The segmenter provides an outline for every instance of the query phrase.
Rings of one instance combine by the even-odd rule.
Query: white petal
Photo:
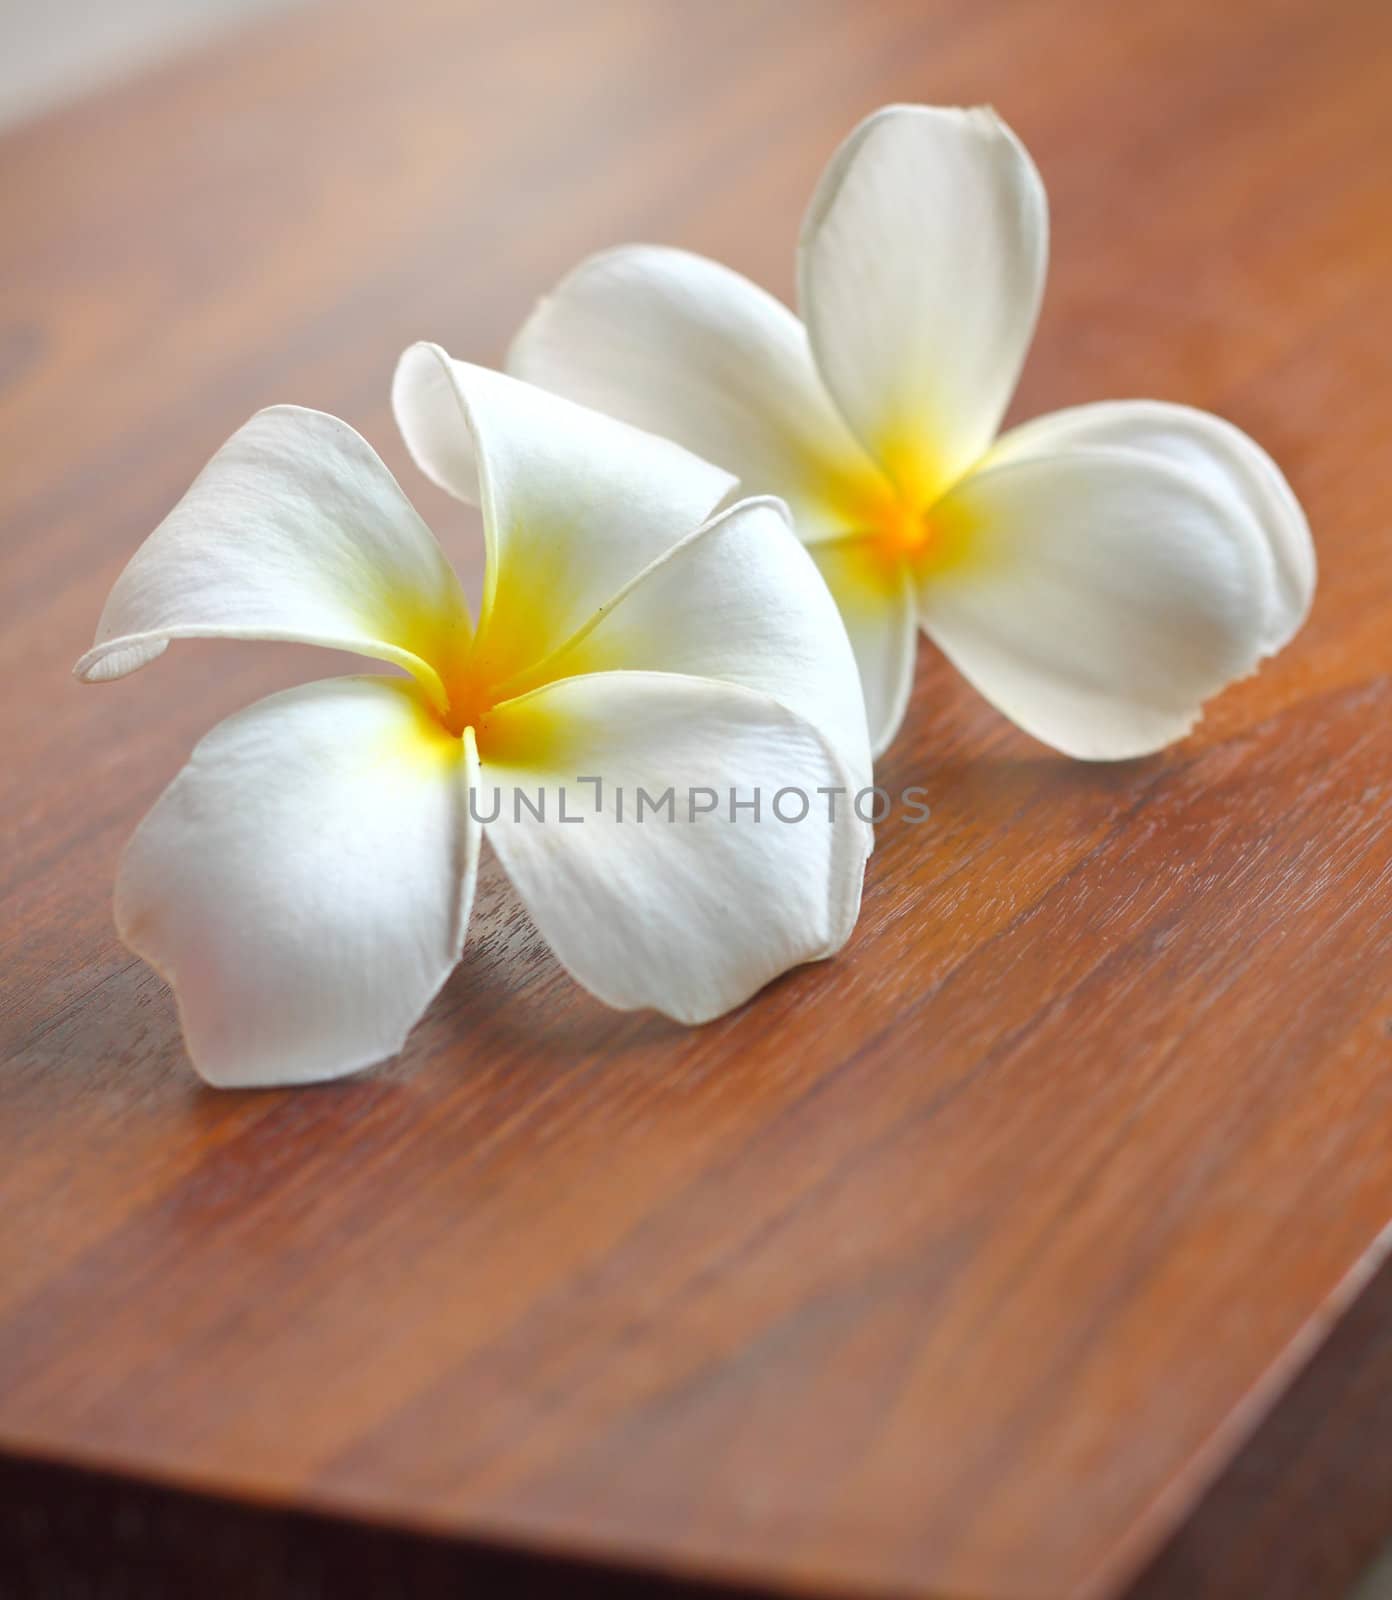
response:
[[[322,413],[284,405],[259,412],[217,452],[176,507],[140,547],[115,584],[99,622],[96,645],[77,663],[76,674],[89,682],[121,677],[159,656],[170,639],[201,637],[291,640],[345,649],[404,666],[442,703],[440,678],[470,641],[467,607],[453,571],[430,532],[370,446],[344,422]]]
[[[123,940],[174,986],[189,1054],[205,1079],[220,1086],[256,1086],[333,1078],[394,1055],[460,956],[472,896],[480,829],[467,820],[465,795],[473,768],[465,743],[447,736],[408,681],[379,677],[324,680],[259,701],[213,729],[143,821],[124,853],[117,884],[116,915]]]
[[[637,572],[704,521],[733,486],[732,476],[671,443],[499,373],[451,360],[438,346],[419,344],[405,351],[396,371],[392,403],[406,443],[423,471],[446,490],[482,508],[490,561],[478,629],[478,669],[492,679],[518,672],[560,645]]]
[[[799,300],[821,376],[862,443],[912,501],[925,505],[986,452],[1009,402],[1036,323],[1047,263],[1047,202],[1040,177],[1019,140],[992,111],[893,106],[875,113],[849,136],[823,176],[804,221],[799,256]]]
[[[744,277],[709,259],[671,248],[629,245],[593,256],[571,272],[536,308],[510,348],[507,365],[515,375],[672,439],[735,473],[746,493],[780,495],[790,506],[799,535],[808,542],[863,525],[866,505],[884,492],[880,476],[831,403],[812,362],[805,329],[785,306]]]
[[[934,520],[953,537],[963,554],[927,574],[920,587],[921,619],[933,639],[987,698],[1025,730],[1069,755],[1090,759],[1119,759],[1149,753],[1181,737],[1197,719],[1202,701],[1232,680],[1251,672],[1260,656],[1270,573],[1270,553],[1250,519],[1188,474],[1155,457],[1111,449],[1026,459],[970,475],[934,512]]]
[[[781,501],[752,498],[722,513],[657,560],[595,618],[592,627],[544,667],[547,679],[613,670],[663,671],[739,684],[767,695],[824,733],[860,784],[870,783],[870,760],[865,715],[854,656],[836,606],[809,555],[792,534]],[[910,610],[910,639],[916,638],[916,623]]]
[[[682,1022],[703,1022],[735,1007],[788,967],[833,954],[847,940],[856,919],[870,830],[854,816],[851,793],[839,796],[836,823],[828,822],[819,787],[854,791],[854,782],[818,732],[767,697],[733,685],[663,674],[608,672],[562,681],[494,709],[480,739],[483,792],[478,804],[491,843],[541,931],[564,966],[601,1000],[620,1008],[652,1007]],[[728,811],[731,785],[744,801],[760,790],[761,818]],[[535,798],[538,787],[546,789],[544,822],[516,803],[514,788]],[[797,789],[809,799],[805,821],[780,821],[771,813],[775,798],[790,818],[800,811]],[[660,805],[638,818],[639,786]],[[594,811],[594,786],[576,780],[602,778],[602,814]],[[715,791],[720,809],[702,814],[703,790]],[[562,786],[568,813],[583,821],[558,821]],[[490,823],[494,785],[499,788],[500,817]],[[673,820],[660,806],[671,787]]]
[[[918,623],[915,591],[907,562],[885,560],[876,553],[873,541],[851,538],[818,544],[810,552],[838,606],[853,649],[861,683],[872,753],[877,759],[891,744],[903,721],[912,688],[918,644]]]
[[[1264,629],[1264,653],[1273,653],[1291,640],[1309,613],[1316,582],[1316,559],[1307,519],[1284,476],[1269,455],[1244,432],[1217,416],[1184,405],[1145,400],[1090,404],[1042,416],[1004,435],[990,455],[991,464],[1076,449],[1119,448],[1156,455],[1194,474],[1208,488],[1252,520],[1272,552],[1274,577]]]

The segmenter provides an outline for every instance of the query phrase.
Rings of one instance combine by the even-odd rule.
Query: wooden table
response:
[[[12,1581],[38,1590],[84,1505],[87,1534],[146,1481],[226,1497],[188,1509],[278,1559],[264,1520],[315,1511],[315,1540],[448,1535],[430,1558],[487,1593],[521,1579],[577,1594],[587,1561],[799,1595],[1116,1596],[1169,1537],[1140,1593],[1332,1594],[1386,1527],[1386,1410],[1388,1292],[1337,1370],[1315,1366],[1286,1407],[1271,1408],[1373,1270],[1392,1210],[1392,742],[1389,738],[1392,12],[1382,0],[1167,0],[1135,8],[1090,0],[408,3],[299,13],[0,140],[0,433],[4,1062],[0,1088],[0,1406]],[[202,730],[264,691],[340,668],[309,650],[183,644],[150,673],[102,691],[69,680],[114,574],[216,445],[259,405],[291,400],[342,413],[378,444],[468,569],[478,530],[409,471],[386,406],[393,357],[417,336],[493,361],[536,294],[591,247],[649,237],[709,252],[788,295],[799,213],[833,145],[864,111],[892,99],[996,103],[1032,147],[1053,199],[1052,281],[1015,415],[1095,398],[1156,394],[1222,411],[1272,448],[1310,510],[1323,570],[1314,616],[1291,650],[1218,701],[1191,740],[1158,758],[1106,769],[1067,764],[1013,731],[925,649],[906,735],[882,767],[886,784],[927,786],[934,824],[882,828],[857,936],[841,960],[790,976],[740,1013],[697,1032],[606,1011],[570,984],[488,868],[465,961],[395,1065],[324,1091],[228,1095],[202,1089],[184,1059],[169,993],[115,941],[108,903],[117,849]],[[1349,1561],[1312,1568],[1301,1524],[1348,1526]],[[1328,1491],[1358,1450],[1382,1516]],[[228,1540],[196,1540],[197,1593],[227,1579]],[[1204,1589],[1240,1549],[1249,1587]]]

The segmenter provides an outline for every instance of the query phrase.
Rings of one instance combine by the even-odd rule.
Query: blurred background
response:
[[[89,90],[210,39],[259,14],[288,9],[299,0],[0,0],[0,129],[68,101]]]

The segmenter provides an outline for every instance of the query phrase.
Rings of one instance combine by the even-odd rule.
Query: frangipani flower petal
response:
[[[480,829],[468,819],[466,796],[474,765],[471,741],[449,737],[407,680],[378,677],[328,679],[266,698],[218,725],[196,748],[189,762],[148,814],[127,847],[118,878],[115,913],[122,938],[174,986],[190,1056],[206,1080],[225,1087],[331,1079],[393,1055],[459,958],[473,892]]]
[[[606,251],[581,263],[535,309],[508,352],[508,370],[528,381],[667,437],[734,472],[750,492],[776,494],[788,502],[803,540],[834,536],[862,520],[863,506],[885,492],[877,471],[834,408],[813,365],[804,326],[785,306],[738,273],[700,256],[665,247],[629,246]]]
[[[90,682],[119,678],[157,658],[171,639],[201,637],[289,640],[345,649],[402,666],[417,677],[438,705],[443,699],[439,669],[467,648],[470,633],[467,606],[455,575],[432,535],[372,448],[347,424],[323,413],[280,405],[257,414],[218,451],[174,509],[140,547],[115,584],[100,619],[95,646],[76,664],[77,676]]]
[[[590,629],[545,665],[549,679],[612,670],[670,672],[736,684],[763,693],[824,732],[860,785],[871,782],[865,714],[853,656],[836,608],[809,555],[793,536],[781,501],[746,500],[720,514],[661,557],[604,608]]]
[[[488,569],[478,629],[478,663],[495,682],[521,672],[558,647],[649,562],[706,519],[735,483],[730,474],[699,459],[679,446],[496,372],[452,360],[437,346],[420,343],[404,352],[395,375],[392,404],[407,446],[428,477],[461,499],[481,506],[488,545]]]
[[[1254,668],[1262,652],[1272,574],[1268,544],[1242,507],[1158,456],[1108,449],[1017,460],[970,475],[933,512],[933,537],[945,551],[919,589],[922,624],[958,668],[990,701],[1032,735],[1070,755],[1088,759],[1119,759],[1149,753],[1182,736],[1198,718],[1203,699]]]
[[[1307,519],[1281,471],[1265,450],[1237,427],[1212,414],[1182,405],[1145,400],[1091,404],[1048,414],[1016,428],[1001,438],[989,457],[992,464],[1076,449],[1115,448],[1138,451],[1175,463],[1252,520],[1271,550],[1274,574],[1263,632],[1263,653],[1272,654],[1291,640],[1309,613],[1316,582],[1316,558]]]
[[[547,942],[573,976],[603,1001],[620,1009],[651,1007],[683,1023],[704,1022],[739,1004],[791,965],[832,955],[844,943],[855,923],[868,835],[843,792],[834,824],[826,819],[818,789],[854,790],[854,781],[820,733],[767,696],[728,684],[664,673],[608,672],[563,680],[493,709],[482,740],[482,815],[492,811],[491,786],[499,786],[502,802],[498,821],[488,823],[489,840]],[[509,802],[515,789],[533,792],[545,788],[545,822]],[[793,790],[810,798],[810,813],[803,821],[779,821],[770,810],[780,790],[787,815],[798,812]],[[746,801],[761,790],[760,821],[745,813],[730,821],[730,786]],[[592,809],[593,785],[576,784],[585,775],[603,775],[600,815]],[[638,787],[659,807],[638,818]],[[706,789],[715,809],[691,815],[693,790],[701,807]],[[557,822],[563,788],[567,810],[584,823]],[[671,788],[673,821],[659,809]]]
[[[837,604],[852,645],[859,673],[872,753],[877,759],[890,745],[902,722],[911,692],[918,644],[918,619],[915,591],[908,563],[883,559],[872,542],[858,536],[815,544],[809,551]]]
[[[1047,204],[1040,176],[1019,140],[992,111],[893,106],[875,113],[849,136],[819,182],[804,222],[799,251],[799,302],[820,374],[853,430],[911,503],[925,505],[986,452],[1009,402],[1035,326],[1047,265]]]

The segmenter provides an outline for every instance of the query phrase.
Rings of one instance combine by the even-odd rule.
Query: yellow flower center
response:
[[[884,507],[870,531],[870,539],[886,558],[898,561],[907,560],[913,561],[925,554],[934,540],[934,526],[931,513],[922,512],[896,499]]]
[[[886,497],[862,520],[860,541],[866,563],[889,576],[907,563],[918,580],[962,563],[974,546],[974,525],[966,506],[956,496],[940,498],[925,509],[904,499]]]
[[[430,743],[456,747],[470,728],[479,752],[514,765],[528,765],[545,759],[556,739],[550,718],[542,707],[532,706],[523,713],[511,709],[505,718],[496,710],[562,677],[585,671],[587,658],[583,644],[570,643],[561,651],[548,649],[549,641],[528,618],[529,626],[507,630],[505,637],[486,627],[463,650],[445,651],[436,668],[447,701],[443,710],[430,703],[427,711],[433,731]]]
[[[439,719],[447,731],[455,737],[461,737],[467,727],[474,727],[476,740],[481,742],[488,714],[495,702],[490,686],[478,675],[468,670],[467,663],[464,669],[444,680],[449,703],[445,711],[439,714]]]

